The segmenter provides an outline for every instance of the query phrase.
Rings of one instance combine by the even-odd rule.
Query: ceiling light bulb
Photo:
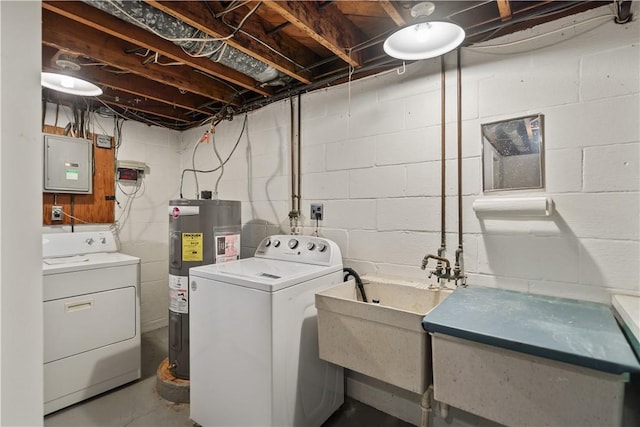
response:
[[[415,30],[416,40],[421,43],[422,43],[426,42],[429,38],[430,27],[429,23],[421,23],[416,25]]]
[[[41,84],[45,87],[54,90],[74,95],[83,96],[100,96],[103,92],[99,87],[92,83],[73,76],[55,73],[45,72],[41,72]]]
[[[398,59],[407,60],[419,60],[437,57],[445,54],[455,49],[464,41],[465,35],[465,31],[459,26],[453,23],[438,21],[430,21],[417,23],[401,28],[389,36],[385,41],[383,47],[385,52],[390,56]]]
[[[74,83],[73,79],[67,76],[62,76],[61,80],[60,81],[60,85],[65,88],[72,89],[74,88]]]

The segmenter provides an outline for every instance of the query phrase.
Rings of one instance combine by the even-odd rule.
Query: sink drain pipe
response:
[[[420,402],[421,412],[421,418],[420,427],[429,427],[429,416],[432,410],[431,405],[431,397],[433,393],[433,385],[430,385],[427,389],[422,395],[421,404]]]

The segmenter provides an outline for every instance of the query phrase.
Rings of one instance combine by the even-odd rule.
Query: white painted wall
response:
[[[130,214],[122,226],[120,237],[122,251],[141,258],[141,328],[144,332],[168,325],[168,205],[170,200],[178,197],[178,177],[180,172],[178,160],[180,133],[176,131],[170,131],[133,122],[126,122],[123,127],[122,143],[117,156],[122,160],[133,160],[145,162],[150,168],[150,173],[144,177],[144,186],[140,195],[134,199]],[[122,221],[126,217],[123,191],[131,191],[123,186],[116,191],[120,206],[116,206],[116,219]]]
[[[605,7],[486,43],[506,46],[462,49],[462,134],[464,258],[468,283],[608,303],[612,292],[640,294],[639,194],[640,106],[640,27],[637,20],[627,25],[614,24],[611,17],[598,18],[611,12]],[[425,253],[435,253],[439,246],[440,206],[440,68],[438,60],[429,60],[409,65],[405,74],[391,72],[333,88],[316,91],[302,96],[303,174],[303,214],[307,217],[310,202],[325,203],[325,217],[319,233],[338,242],[346,264],[363,273],[402,276],[426,281],[426,274],[419,267]],[[288,229],[287,214],[290,208],[289,153],[289,102],[283,101],[249,114],[248,128],[220,183],[220,198],[243,200],[243,254],[248,257],[263,236]],[[546,191],[508,192],[509,196],[548,195],[555,199],[556,215],[542,219],[479,219],[472,209],[472,202],[482,196],[481,124],[539,112],[545,115]],[[457,245],[455,56],[447,55],[447,220],[448,256],[452,258]],[[409,421],[418,422],[415,397],[351,373],[348,386],[350,395]],[[217,144],[225,159],[240,132],[242,117],[217,127]],[[190,167],[193,143],[202,135],[203,128],[183,133],[182,167]],[[210,147],[199,147],[195,167],[207,169],[217,164]],[[217,174],[200,177],[200,188],[212,189]],[[185,195],[195,194],[191,180],[185,180]],[[313,224],[306,220],[304,234],[313,232]],[[510,43],[533,37],[529,42]],[[569,28],[544,35],[561,27]]]
[[[0,6],[0,426],[31,426],[42,425],[43,405],[43,372],[41,247],[40,226],[41,222],[42,152],[40,128],[41,112],[41,94],[40,81],[41,55],[40,2],[1,1]]]

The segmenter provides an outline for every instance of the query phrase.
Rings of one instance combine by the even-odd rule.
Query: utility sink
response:
[[[364,303],[353,279],[316,294],[315,302],[318,313],[319,354],[322,359],[416,393],[424,393],[431,383],[431,350],[430,337],[424,330],[421,323],[424,315],[446,298],[452,291],[428,289],[426,284],[395,278],[372,276],[362,276],[368,303]]]

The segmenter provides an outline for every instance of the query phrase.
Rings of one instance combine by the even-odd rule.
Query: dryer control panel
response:
[[[273,235],[262,240],[255,253],[255,257],[272,259],[327,266],[334,266],[342,263],[341,251],[335,242],[322,237],[295,235]]]

